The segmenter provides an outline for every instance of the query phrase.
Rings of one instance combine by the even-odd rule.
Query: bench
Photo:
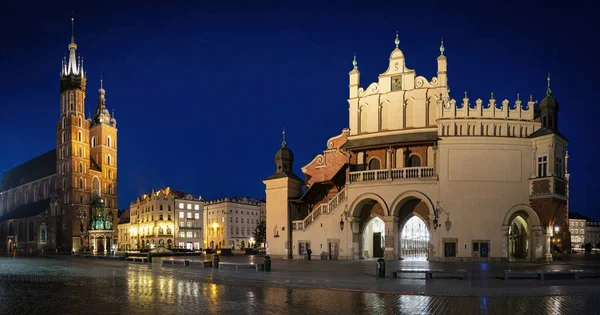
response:
[[[189,266],[190,265],[190,261],[189,260],[179,259],[163,259],[162,262],[163,266],[165,264],[169,264],[173,265],[177,264],[181,264],[185,266]]]
[[[424,273],[427,279],[433,279],[433,274],[452,274],[458,276],[462,279],[468,279],[468,271],[464,269],[451,270],[439,269],[430,269],[414,268],[409,269],[403,269],[392,271],[393,278],[398,278],[398,273]]]
[[[149,260],[148,259],[147,257],[133,257],[129,256],[128,258],[127,256],[127,261],[132,261],[134,262],[138,261],[144,263],[145,263]]]
[[[243,263],[220,262],[219,262],[219,269],[223,269],[224,265],[226,267],[235,267],[235,270],[244,269],[254,269],[258,272],[259,271],[264,271],[264,264]]]
[[[189,262],[189,266],[193,266],[205,268],[212,268],[213,266],[213,262],[210,260],[198,261],[200,260],[190,260]]]

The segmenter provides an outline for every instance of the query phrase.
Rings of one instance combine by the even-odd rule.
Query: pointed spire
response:
[[[520,101],[520,95],[521,94],[517,93],[517,101]]]
[[[397,48],[398,50],[398,48],[400,41],[398,35],[398,31],[396,31],[395,43],[396,50]]]
[[[441,42],[440,51],[441,56],[445,55],[444,54],[444,50],[445,51],[443,38],[441,38]]]
[[[352,63],[353,65],[353,69],[356,70],[358,69],[356,55],[356,53],[354,53],[354,58]]]
[[[100,81],[100,89],[103,89],[103,83],[102,74],[99,76],[101,76]]]
[[[282,147],[286,147],[287,145],[286,139],[286,135],[285,126],[283,127],[282,136]]]
[[[551,86],[551,77],[549,72],[548,71],[547,82],[547,87],[546,96],[550,96],[552,95]]]

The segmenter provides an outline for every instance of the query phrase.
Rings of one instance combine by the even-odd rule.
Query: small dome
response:
[[[293,163],[294,159],[294,157],[293,153],[287,146],[283,146],[276,152],[275,157],[275,161],[286,161],[290,163]]]
[[[98,91],[98,94],[101,95],[105,95],[105,90],[102,88],[101,87]]]
[[[539,107],[542,108],[556,108],[558,111],[559,107],[559,104],[557,100],[551,95],[546,95],[546,97],[544,97],[540,103]]]
[[[116,126],[116,119],[115,118],[111,118],[110,123],[110,124],[114,126],[115,124]]]
[[[390,56],[390,59],[395,59],[404,58],[403,52],[399,49],[397,48],[393,50]]]

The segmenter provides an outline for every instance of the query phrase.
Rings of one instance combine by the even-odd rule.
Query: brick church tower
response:
[[[114,243],[112,234],[106,233],[110,243],[105,239],[100,242],[92,242],[87,231],[93,214],[92,204],[103,203],[107,218],[113,223],[106,226],[107,230],[114,231],[116,237],[117,213],[117,189],[116,185],[117,171],[116,165],[117,157],[116,144],[117,136],[116,121],[106,109],[105,90],[101,87],[98,92],[98,106],[92,118],[85,119],[86,78],[81,57],[76,55],[76,46],[73,31],[69,47],[69,58],[63,60],[60,79],[60,120],[57,125],[57,146],[56,155],[57,179],[60,193],[61,205],[57,218],[56,241],[62,250],[69,248],[76,252],[83,249],[107,251],[106,244]]]

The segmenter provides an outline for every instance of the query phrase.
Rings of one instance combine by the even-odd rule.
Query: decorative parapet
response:
[[[343,129],[341,134],[331,138],[327,142],[327,147],[322,153],[315,156],[312,161],[303,167],[301,169],[306,178],[306,183],[309,188],[312,183],[328,180],[330,180],[347,161],[347,156],[341,151],[340,147],[348,141],[349,129]]]
[[[499,103],[495,100],[493,92],[487,103],[483,105],[483,100],[479,98],[475,101],[475,105],[471,104],[466,91],[465,96],[462,100],[462,103],[458,104],[455,99],[447,100],[440,96],[438,100],[438,106],[441,110],[439,119],[477,118],[504,119],[533,121],[534,117],[534,108],[536,104],[532,96],[527,103],[523,103],[520,99],[519,93],[517,99],[511,106],[509,99],[505,99]]]
[[[494,136],[527,137],[541,127],[539,123],[535,121],[535,115],[534,111],[536,104],[532,96],[526,104],[522,102],[518,94],[515,102],[511,105],[509,100],[506,99],[499,103],[497,103],[493,93],[487,103],[483,105],[483,100],[477,99],[473,106],[465,91],[465,96],[459,105],[454,98],[449,100],[441,95],[438,101],[438,116],[437,123],[439,136]]]

